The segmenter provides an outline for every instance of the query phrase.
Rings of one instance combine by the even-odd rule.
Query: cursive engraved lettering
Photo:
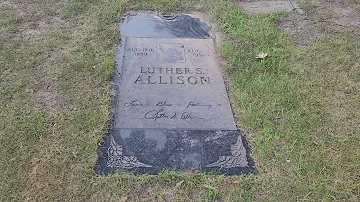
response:
[[[124,106],[127,107],[141,106],[143,105],[139,102],[138,101],[136,98],[135,100],[133,100],[130,102],[125,103]]]
[[[182,112],[181,118],[182,120],[195,119],[202,119],[204,118],[195,117],[188,113],[189,112],[184,112],[183,114]]]
[[[159,102],[155,105],[158,106],[172,106],[172,104],[166,102],[166,101],[163,101]]]
[[[163,113],[163,109],[159,109],[161,110],[153,110],[146,113],[144,117],[146,119],[151,119],[155,121],[158,119],[167,118],[169,118],[167,114],[164,111]]]
[[[206,104],[202,104],[198,102],[189,102],[189,105],[188,103],[187,108],[192,107],[208,107],[206,108],[210,109],[212,105]]]
[[[177,115],[175,112],[174,115],[169,119],[176,119],[176,115]]]

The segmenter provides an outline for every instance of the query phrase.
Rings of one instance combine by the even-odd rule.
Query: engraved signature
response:
[[[133,100],[130,102],[124,103],[125,108],[126,107],[141,106],[143,105],[136,99],[134,100]]]
[[[146,119],[151,119],[155,121],[158,119],[166,118],[170,118],[169,117],[164,111],[163,113],[163,109],[159,109],[161,110],[153,110],[146,113],[144,117]]]
[[[185,112],[181,115],[181,119],[183,120],[192,119],[202,119],[204,118],[195,117],[190,114],[191,113]]]
[[[153,120],[155,121],[159,119],[176,119],[177,117],[177,113],[175,112],[171,117],[162,109],[158,110],[152,110],[145,113],[144,118],[147,119]],[[196,117],[187,112],[183,112],[180,117],[183,120],[199,119],[203,119],[205,118]]]
[[[212,105],[206,104],[202,104],[198,102],[189,102],[187,106],[187,108],[192,107],[208,107],[206,108],[210,109]]]

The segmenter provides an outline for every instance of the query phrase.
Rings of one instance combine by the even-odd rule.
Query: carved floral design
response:
[[[122,145],[117,144],[113,136],[110,136],[110,145],[108,149],[108,156],[107,167],[130,169],[137,167],[151,167],[153,166],[142,163],[134,156],[124,156],[123,153],[123,149]]]
[[[246,167],[248,166],[248,162],[246,156],[246,151],[244,146],[243,145],[242,139],[241,135],[239,135],[237,141],[234,145],[231,145],[231,152],[232,156],[220,156],[218,160],[215,162],[207,165],[204,167],[218,167],[225,168],[242,167]]]

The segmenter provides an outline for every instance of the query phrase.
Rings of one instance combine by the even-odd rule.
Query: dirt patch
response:
[[[248,0],[246,1],[240,1],[239,0],[238,5],[246,11],[244,12],[251,13],[259,13],[280,12],[292,12],[292,11],[301,13],[302,15],[303,11],[298,7],[296,0],[288,1],[290,0],[277,0],[279,1],[273,0],[262,1],[252,0]]]
[[[42,19],[36,22],[25,23],[20,26],[19,29],[19,34],[21,39],[26,40],[36,40],[43,39],[50,35],[54,33],[58,33],[61,28],[68,27],[69,25],[65,20],[57,16],[49,16],[48,18]]]
[[[57,91],[47,91],[41,90],[37,92],[36,93],[36,99],[39,106],[39,107],[47,109],[57,109],[61,107],[63,105],[64,101],[63,97],[58,94]]]
[[[5,1],[7,0],[0,2],[0,11],[10,10],[17,9],[18,7],[17,5],[9,1]]]
[[[360,13],[350,5],[343,1],[331,0],[329,1],[321,0],[311,1],[302,1],[301,5],[306,14],[299,14],[295,12],[284,14],[279,18],[278,27],[290,35],[298,46],[306,46],[311,45],[326,34],[335,34],[339,33],[342,34],[349,33],[359,35],[360,25]]]
[[[41,38],[41,32],[39,30],[31,29],[26,29],[21,32],[21,37],[24,39],[29,40],[33,39],[37,39]]]
[[[57,13],[60,11],[51,8],[50,10],[51,4],[46,4],[40,11],[34,2],[27,2],[23,4],[9,1],[5,1],[0,3],[0,12],[4,12],[6,19],[0,20],[0,22],[4,21],[5,24],[9,24],[9,22],[15,21],[14,25],[11,30],[11,38],[22,40],[39,40],[46,38],[50,35],[54,33],[58,33],[59,29],[70,25],[65,19]],[[0,29],[0,34],[5,34],[10,37],[9,30],[4,29]],[[59,9],[64,9],[64,2],[55,3]],[[48,15],[49,12],[52,15]]]
[[[281,17],[281,19],[278,25],[278,27],[282,30],[286,32],[292,37],[294,41],[297,45],[302,46],[312,45],[315,41],[323,36],[323,33],[322,33],[318,30],[316,26],[316,24],[317,23],[303,15],[293,14],[289,14],[291,15],[286,15],[285,17]]]

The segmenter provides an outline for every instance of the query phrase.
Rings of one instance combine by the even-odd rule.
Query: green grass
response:
[[[348,2],[354,6],[357,10],[360,10],[360,1],[356,0],[348,0]]]
[[[313,45],[300,50],[296,49],[290,37],[276,28],[277,15],[246,15],[229,1],[177,1],[161,0],[153,1],[105,0],[97,1],[73,0],[69,1],[45,1],[2,4],[0,13],[0,126],[0,201],[118,201],[123,196],[128,196],[128,201],[294,201],[298,200],[321,201],[358,201],[360,196],[360,117],[360,93],[359,54],[360,40],[356,34],[328,34]],[[118,23],[126,10],[138,9],[161,10],[165,12],[196,9],[208,10],[224,34],[224,40],[219,54],[226,63],[225,70],[232,81],[231,98],[236,104],[235,110],[239,118],[239,125],[248,132],[258,173],[245,176],[228,177],[199,173],[184,173],[165,171],[157,176],[137,176],[122,174],[105,177],[95,177],[92,166],[96,163],[98,145],[106,131],[109,118],[110,97],[108,88],[110,79],[114,70],[116,45],[119,41]],[[256,60],[255,56],[262,51],[270,54],[265,61]]]

